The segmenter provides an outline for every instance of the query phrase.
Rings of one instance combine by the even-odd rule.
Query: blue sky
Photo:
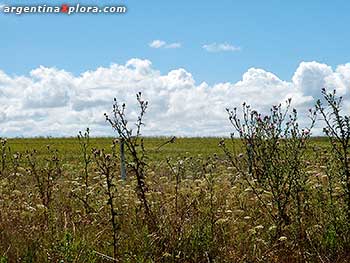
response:
[[[217,1],[141,1],[137,0],[121,1],[101,1],[83,1],[79,3],[94,3],[100,5],[122,3],[128,7],[128,13],[124,15],[73,15],[69,17],[62,15],[25,15],[19,16],[0,14],[1,33],[0,52],[0,68],[9,74],[25,74],[40,65],[65,69],[76,74],[102,66],[108,66],[112,63],[124,63],[131,58],[137,57],[151,60],[154,66],[162,72],[181,67],[191,72],[198,83],[204,81],[211,83],[230,81],[238,81],[246,70],[252,67],[263,68],[276,74],[283,79],[290,79],[301,61],[317,61],[333,66],[350,61],[350,36],[348,32],[350,21],[350,1],[278,1],[274,0],[238,1],[227,0]],[[227,43],[241,47],[241,51],[211,53],[204,51],[202,45],[213,43]],[[152,49],[147,44],[155,39],[182,43],[182,49]],[[62,4],[59,0],[45,0],[46,4]],[[4,3],[33,3],[30,1],[8,1]]]
[[[74,136],[80,130],[90,127],[93,136],[113,135],[112,129],[106,125],[103,113],[110,111],[113,97],[127,103],[131,120],[137,113],[134,94],[142,90],[150,105],[147,114],[145,135],[209,136],[228,136],[232,130],[224,108],[239,107],[243,101],[251,104],[253,108],[266,113],[272,105],[282,103],[289,97],[300,113],[301,126],[307,127],[308,118],[304,113],[316,103],[322,88],[335,89],[344,97],[344,109],[350,113],[350,35],[347,30],[350,23],[350,1],[301,0],[287,1],[268,0],[242,1],[225,0],[217,1],[176,1],[104,0],[85,1],[80,4],[115,5],[127,5],[128,13],[121,15],[37,15],[24,15],[18,16],[0,13],[0,136]],[[32,1],[28,0],[0,0],[4,4],[41,4],[62,5],[61,0]],[[314,133],[320,135],[321,128]]]

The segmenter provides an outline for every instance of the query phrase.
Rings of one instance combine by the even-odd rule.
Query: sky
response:
[[[128,9],[126,14],[76,14],[72,15],[24,14],[19,16],[0,13],[0,136],[73,136],[80,130],[90,126],[94,136],[109,135],[113,132],[104,122],[103,113],[111,110],[113,96],[129,104],[131,120],[136,114],[135,93],[142,90],[150,104],[145,135],[222,136],[231,131],[224,108],[238,106],[244,101],[250,102],[252,106],[263,111],[272,105],[282,102],[288,97],[292,97],[295,106],[302,111],[312,106],[319,96],[321,87],[335,88],[347,98],[350,91],[350,36],[347,31],[350,20],[350,1],[309,0],[279,1],[275,0],[237,1],[229,0],[215,1],[139,1],[135,0],[87,1],[81,0],[80,4],[107,5],[125,5]],[[59,0],[36,1],[26,0],[3,0],[1,5],[62,4]],[[307,122],[307,117],[301,117],[301,123]]]

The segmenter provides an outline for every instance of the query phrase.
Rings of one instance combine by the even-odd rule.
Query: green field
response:
[[[157,137],[153,138],[151,137],[145,139],[145,146],[152,159],[160,159],[166,156],[173,157],[191,155],[198,155],[209,156],[215,154],[223,153],[218,146],[221,139],[219,138],[177,138],[174,143],[168,144],[162,147],[158,151],[158,147],[171,138]],[[40,154],[45,154],[47,146],[47,144],[58,150],[66,161],[77,159],[81,154],[79,147],[79,142],[77,138],[24,138],[22,139],[9,139],[9,144],[13,151],[24,152],[30,149],[34,149],[38,150]],[[90,145],[91,143],[91,148],[96,148],[110,150],[113,140],[110,136],[105,138],[91,138]]]
[[[208,157],[214,155],[214,154],[223,155],[223,151],[219,148],[219,142],[223,139],[214,137],[206,138],[176,138],[175,142],[167,144],[159,149],[157,148],[171,138],[165,137],[150,137],[145,139],[145,146],[149,155],[152,160],[161,160],[167,157],[174,157],[197,156]],[[53,148],[58,150],[60,154],[65,161],[73,161],[79,159],[81,156],[81,152],[79,146],[79,142],[77,138],[71,137],[73,138],[18,138],[8,139],[9,145],[13,152],[26,153],[24,151],[36,149],[40,155],[45,155],[47,152],[47,146],[49,145]],[[90,140],[91,148],[96,148],[110,150],[114,138],[110,137],[106,137],[102,138],[91,138]],[[324,137],[311,138],[310,149],[314,146],[324,147],[328,147],[328,139]],[[225,138],[226,142],[231,139]],[[236,143],[240,143],[238,139]]]
[[[137,143],[137,156],[145,155],[140,163],[126,149],[127,181],[120,180],[119,144],[114,144],[117,151],[113,151],[113,138],[90,138],[84,154],[81,147],[88,141],[75,138],[21,138],[2,140],[0,187],[0,262],[213,262],[349,262],[349,247],[346,197],[339,172],[341,164],[332,155],[328,138],[311,138],[305,143],[303,138],[295,140],[282,140],[271,148],[268,140],[262,140],[256,149],[260,151],[255,163],[250,163],[245,142],[238,140],[225,139],[226,154],[219,138],[180,138],[158,149],[169,137],[144,138],[144,152]],[[249,177],[260,174],[267,176],[268,180]],[[255,170],[248,172],[252,164]]]

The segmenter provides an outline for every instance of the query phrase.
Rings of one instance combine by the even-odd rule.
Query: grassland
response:
[[[220,150],[219,143],[223,138],[214,137],[192,138],[185,137],[176,139],[175,143],[169,143],[159,149],[157,148],[171,138],[165,137],[150,137],[145,139],[145,146],[149,156],[152,160],[157,161],[163,160],[168,157],[174,157],[197,156],[208,157],[217,154],[221,156],[225,156],[221,148]],[[81,151],[79,147],[79,142],[76,137],[66,138],[18,138],[8,139],[9,144],[13,152],[25,153],[26,151],[36,149],[39,155],[47,155],[47,144],[58,150],[64,161],[68,162],[81,159]],[[93,148],[110,150],[114,138],[110,137],[103,137],[101,138],[90,138],[90,147]],[[318,146],[324,148],[329,147],[328,140],[326,137],[313,137],[310,143],[310,149],[313,149],[313,146]],[[236,143],[238,144],[241,142],[237,139]],[[225,141],[230,141],[227,137]]]
[[[171,138],[161,137],[150,137],[145,139],[145,146],[150,157],[155,160],[160,160],[165,158],[163,157],[172,157],[190,155],[194,156],[198,155],[209,156],[215,154],[223,154],[218,145],[221,139],[222,138],[177,138],[175,142],[165,145],[158,150],[158,147]],[[79,142],[75,136],[71,138],[17,138],[8,140],[9,144],[14,152],[19,152],[23,153],[28,150],[35,149],[41,154],[45,155],[47,151],[46,150],[47,144],[58,150],[64,159],[68,161],[76,160],[81,158],[81,151],[79,147]],[[90,138],[90,144],[91,148],[94,148],[110,150],[113,141],[113,137],[107,137],[103,138]]]
[[[244,142],[225,138],[225,144],[243,165],[237,168],[222,147],[221,138],[178,138],[173,142],[157,148],[170,138],[159,138],[145,138],[144,142],[147,165],[145,169],[145,197],[150,211],[145,210],[130,156],[126,182],[120,179],[120,164],[118,144],[113,143],[113,138],[84,138],[80,141],[76,138],[42,138],[2,140],[0,190],[0,262],[199,262],[349,262],[346,210],[340,181],[330,179],[337,174],[335,163],[329,154],[329,141],[325,138],[311,138],[301,161],[303,166],[297,171],[303,181],[302,191],[290,197],[283,213],[279,214],[276,204],[279,200],[273,193],[274,189],[254,181],[246,180],[239,170],[245,165]],[[284,158],[293,159],[289,155],[278,159],[278,174],[289,174],[291,168],[284,170],[279,167],[289,167]],[[280,196],[286,199],[285,188],[281,188]],[[82,145],[86,146],[85,156]]]

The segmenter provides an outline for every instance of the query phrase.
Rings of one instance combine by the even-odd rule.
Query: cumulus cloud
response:
[[[158,40],[153,40],[150,44],[149,42],[149,47],[157,49],[163,48],[168,49],[172,49],[181,48],[182,46],[182,44],[178,42],[170,43],[164,42],[166,41]]]
[[[204,44],[202,48],[207,51],[210,52],[216,53],[217,52],[229,52],[240,51],[241,49],[241,48],[228,43],[213,43],[209,44]]]
[[[87,71],[77,76],[62,69],[42,67],[32,70],[27,76],[11,76],[0,70],[0,136],[74,136],[80,130],[90,126],[93,136],[112,135],[113,131],[104,120],[103,112],[110,112],[114,97],[127,104],[127,112],[131,119],[129,123],[134,123],[137,116],[136,93],[141,91],[149,102],[149,108],[146,115],[144,135],[212,136],[228,136],[232,130],[227,118],[225,107],[239,107],[244,102],[251,104],[254,108],[267,113],[270,107],[291,98],[294,106],[302,113],[306,113],[308,108],[313,106],[320,95],[321,88],[331,89],[336,88],[345,98],[345,108],[350,109],[350,64],[340,65],[334,69],[327,65],[315,62],[301,62],[290,81],[281,79],[273,73],[257,68],[251,68],[244,73],[240,81],[233,83],[218,83],[212,86],[205,83],[197,83],[191,73],[181,67],[164,74],[154,68],[150,60],[132,59],[123,64],[113,64],[108,67],[100,67],[94,70]],[[301,114],[301,123],[306,125],[308,119],[306,115]]]

